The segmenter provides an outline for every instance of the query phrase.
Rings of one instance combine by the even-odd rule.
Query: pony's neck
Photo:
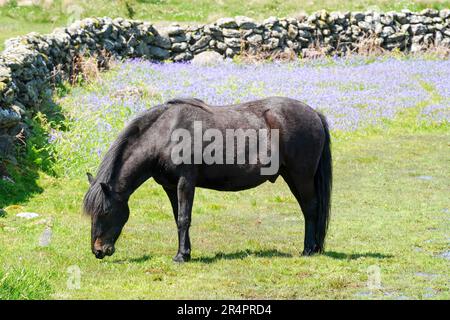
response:
[[[131,121],[111,147],[104,159],[105,170],[101,169],[99,170],[105,173],[104,177],[109,183],[115,191],[121,193],[126,196],[130,196],[139,186],[151,177],[153,164],[151,151],[152,147],[151,133],[148,131],[161,115],[168,109],[168,105],[160,105],[152,108],[146,111]],[[142,142],[145,142],[145,148],[142,148]]]
[[[120,161],[116,165],[115,172],[113,172],[110,183],[114,191],[115,191],[123,195],[127,198],[147,180],[151,177],[152,172],[150,167],[151,161],[148,154],[144,153],[141,149],[134,148],[134,144],[126,146]]]

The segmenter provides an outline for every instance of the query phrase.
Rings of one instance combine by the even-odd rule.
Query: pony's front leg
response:
[[[177,221],[178,233],[179,246],[177,255],[172,259],[176,262],[186,262],[190,260],[191,248],[190,240],[189,235],[189,229],[191,222],[191,215],[192,209],[195,190],[195,185],[193,179],[184,176],[179,179],[177,188],[178,204],[178,217]]]

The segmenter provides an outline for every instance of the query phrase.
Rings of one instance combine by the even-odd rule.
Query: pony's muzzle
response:
[[[102,244],[100,240],[98,238],[94,243],[93,249],[92,251],[96,258],[98,259],[102,259],[106,256],[110,256],[114,254],[115,250],[114,245],[108,244]]]

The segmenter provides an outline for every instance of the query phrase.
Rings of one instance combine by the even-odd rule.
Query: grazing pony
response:
[[[272,97],[245,103],[223,106],[211,106],[198,99],[175,99],[145,111],[127,125],[112,144],[103,159],[95,178],[88,173],[90,187],[84,198],[84,211],[91,216],[91,241],[92,251],[98,259],[114,254],[114,246],[129,216],[128,200],[133,192],[151,177],[163,187],[170,201],[178,231],[178,251],[174,259],[177,263],[188,261],[192,253],[189,232],[195,189],[199,187],[223,191],[237,191],[253,188],[267,181],[275,182],[278,176],[282,176],[301,207],[305,219],[304,256],[323,252],[330,213],[330,202],[332,183],[332,163],[328,125],[324,116],[303,103],[293,99],[281,97]],[[266,151],[277,158],[277,167],[262,174],[272,164],[262,160],[262,155],[253,153],[253,161],[236,161],[243,153],[255,150],[249,135],[244,137],[244,144],[233,141],[211,152],[209,156],[219,161],[212,162],[204,160],[198,161],[198,147],[205,151],[212,135],[205,139],[208,129],[212,130],[216,142],[220,142],[220,135],[226,136],[230,129],[244,132],[256,131],[271,142]],[[188,139],[187,135],[195,136],[203,137],[200,143]],[[185,140],[184,149],[180,151],[180,136]],[[177,151],[184,161],[173,160]],[[262,147],[263,143],[259,141],[256,147]],[[174,140],[174,134],[179,132],[178,138]]]

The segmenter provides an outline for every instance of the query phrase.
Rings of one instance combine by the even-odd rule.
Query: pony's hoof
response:
[[[179,263],[187,262],[189,261],[191,257],[190,258],[190,254],[177,254],[173,259],[174,262]]]
[[[310,256],[321,253],[321,251],[320,247],[316,246],[313,247],[315,248],[305,248],[302,253],[303,256]]]

